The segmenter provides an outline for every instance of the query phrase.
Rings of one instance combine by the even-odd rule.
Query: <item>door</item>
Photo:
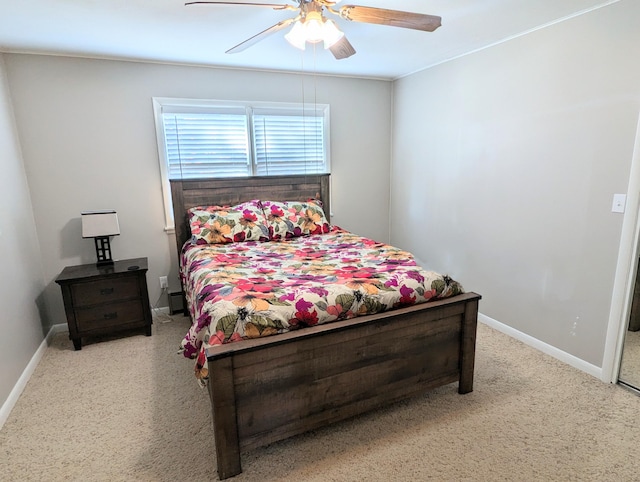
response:
[[[631,308],[627,328],[625,334],[618,380],[621,384],[640,391],[640,260],[638,260],[638,271],[637,269]]]

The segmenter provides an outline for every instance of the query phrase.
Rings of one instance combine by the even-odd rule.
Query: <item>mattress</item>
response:
[[[381,312],[456,295],[464,291],[460,284],[447,276],[421,268],[407,251],[333,227],[329,233],[306,236],[280,241],[230,243],[226,244],[185,244],[181,254],[181,275],[188,307],[193,323],[182,342],[182,351],[185,356],[197,359],[196,376],[203,380],[207,378],[206,349],[211,346],[247,339],[269,336],[320,324]]]

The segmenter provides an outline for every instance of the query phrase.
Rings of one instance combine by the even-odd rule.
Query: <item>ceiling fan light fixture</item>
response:
[[[322,16],[319,12],[314,11],[308,13],[304,21],[304,26],[306,38],[306,41],[312,43],[318,43],[324,39],[324,24]]]
[[[323,34],[324,48],[328,49],[337,43],[341,39],[343,38],[345,34],[339,30],[335,23],[331,20],[326,20],[323,25]]]
[[[203,4],[226,5],[241,5],[270,8],[274,10],[298,11],[296,16],[283,20],[229,49],[225,53],[237,53],[243,51],[254,44],[272,34],[293,25],[289,33],[285,35],[286,40],[295,47],[304,51],[307,42],[313,43],[324,42],[324,48],[329,49],[335,58],[339,60],[348,58],[357,52],[334,22],[325,18],[323,14],[324,10],[347,21],[383,25],[423,31],[432,32],[441,26],[441,17],[437,16],[382,8],[353,5],[347,5],[337,9],[332,8],[341,0],[289,0],[297,6],[286,4],[278,4],[256,3],[239,0],[231,1],[205,0],[203,1],[188,1],[185,5]]]
[[[302,22],[297,21],[289,32],[285,35],[285,39],[293,46],[301,50],[305,50],[306,42],[306,35],[304,26]]]
[[[285,39],[292,45],[301,50],[305,50],[306,42],[313,43],[324,42],[324,49],[329,49],[344,37],[344,33],[339,30],[335,23],[331,20],[326,19],[318,12],[309,12],[303,20],[296,21],[290,31],[285,35]]]

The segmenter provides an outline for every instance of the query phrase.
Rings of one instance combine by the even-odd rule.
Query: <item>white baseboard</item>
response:
[[[68,331],[68,327],[66,323],[52,326],[47,335],[34,354],[10,393],[9,396],[0,409],[0,430],[8,418],[11,411],[17,402],[27,383],[35,370],[43,355],[47,347],[51,342],[53,336],[58,333]]]
[[[569,365],[595,377],[602,380],[603,372],[601,367],[598,367],[546,343],[513,328],[487,316],[480,313],[478,315],[478,321],[485,324],[534,348],[559,360]]]
[[[68,325],[65,323],[52,326],[47,335],[38,348],[27,365],[20,377],[14,386],[7,399],[0,408],[0,430],[8,418],[11,411],[17,402],[27,383],[35,370],[43,355],[46,349],[50,344],[52,339],[55,334],[63,332],[68,332]],[[169,315],[169,307],[159,307],[153,309],[153,317],[155,318]]]
[[[602,369],[550,345],[487,316],[479,313],[478,321],[487,325],[569,365],[602,380]],[[18,400],[28,381],[35,370],[52,338],[57,333],[68,331],[67,323],[52,326],[46,337],[42,342],[15,385],[7,399],[0,409],[0,429],[1,429]],[[161,307],[154,310],[163,314],[168,314],[168,307]]]
[[[170,315],[170,311],[168,306],[164,307],[156,307],[152,308],[152,315],[158,314],[165,315]]]

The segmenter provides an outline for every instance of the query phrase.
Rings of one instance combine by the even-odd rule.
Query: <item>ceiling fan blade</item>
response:
[[[347,39],[345,35],[341,39],[332,46],[329,49],[337,60],[345,59],[355,54],[357,52]]]
[[[366,7],[354,5],[346,5],[340,8],[339,13],[342,18],[353,21],[385,25],[419,30],[431,32],[441,26],[441,17],[437,16],[415,13],[371,7]]]
[[[242,51],[262,40],[268,36],[283,29],[287,27],[299,19],[299,17],[295,17],[290,19],[284,20],[268,28],[244,41],[237,45],[226,51],[227,54],[233,53],[237,53]]]
[[[231,5],[239,5],[258,6],[271,8],[276,9],[293,9],[297,8],[290,5],[284,4],[266,4],[262,3],[242,2],[218,1],[192,1],[190,2],[186,2],[185,5],[206,4]]]

